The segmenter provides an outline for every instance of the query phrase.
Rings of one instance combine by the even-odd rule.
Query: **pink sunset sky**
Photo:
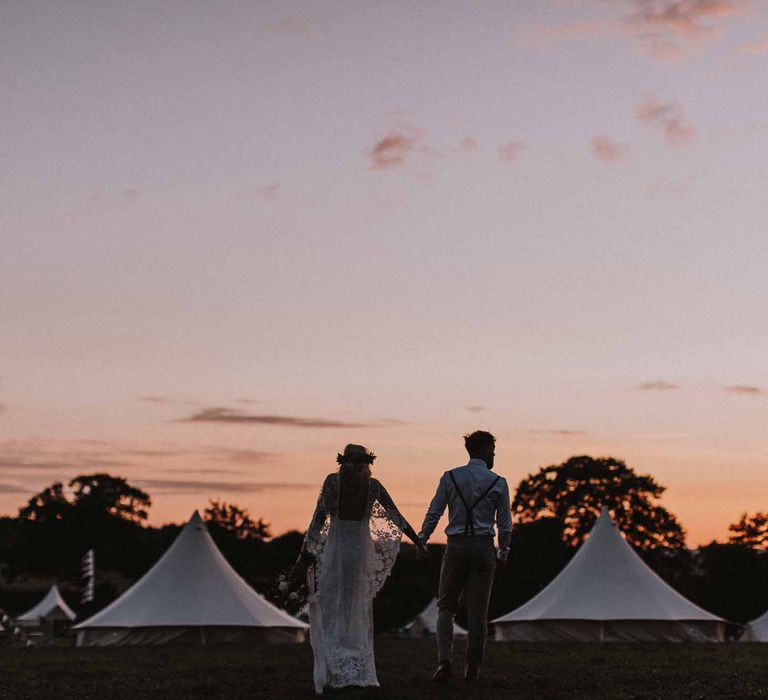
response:
[[[365,443],[379,455],[374,470],[417,528],[442,470],[465,462],[461,434],[482,427],[498,435],[497,468],[514,489],[523,476],[575,454],[614,455],[669,487],[661,502],[682,520],[691,546],[724,536],[743,511],[768,510],[768,4],[758,0],[540,0],[528,2],[281,2],[4,2],[0,13],[0,513],[14,514],[31,494],[52,482],[99,470],[119,474],[152,493],[151,523],[183,520],[210,497],[236,502],[272,523],[274,532],[306,527],[323,477],[346,442]]]

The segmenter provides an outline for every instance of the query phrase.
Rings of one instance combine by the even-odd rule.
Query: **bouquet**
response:
[[[294,616],[301,612],[306,606],[309,594],[306,577],[306,569],[302,566],[294,565],[282,570],[273,584],[267,596],[271,602],[282,608]]]

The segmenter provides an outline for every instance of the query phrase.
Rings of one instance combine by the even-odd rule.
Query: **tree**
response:
[[[148,509],[151,505],[150,495],[140,489],[129,485],[125,479],[102,473],[95,474],[78,476],[69,482],[69,487],[73,489],[73,506],[80,511],[87,511],[94,514],[107,514],[129,522],[140,523],[148,518]]]
[[[72,505],[64,493],[62,482],[55,482],[28,500],[27,505],[19,509],[19,519],[45,524],[61,521],[71,511]]]
[[[260,518],[255,522],[246,509],[221,501],[210,499],[209,504],[204,513],[204,519],[207,523],[240,541],[264,540],[271,537],[270,526]]]
[[[95,548],[100,567],[134,571],[145,568],[153,552],[147,550],[142,523],[147,517],[147,509],[151,503],[150,496],[140,489],[133,487],[123,478],[101,473],[81,475],[70,481],[68,490],[59,482],[55,482],[34,496],[19,510],[18,527],[8,559],[15,571],[56,572],[65,576],[79,571],[80,559],[88,549]]]
[[[700,548],[695,552],[696,562],[695,575],[690,578],[690,585],[681,587],[681,592],[699,605],[712,612],[734,622],[746,622],[754,619],[763,613],[766,605],[765,592],[768,588],[768,560],[763,551],[746,546],[713,542]]]
[[[752,516],[743,513],[740,520],[736,523],[729,526],[729,531],[733,533],[729,538],[729,543],[757,549],[768,549],[768,513],[759,512]]]
[[[641,548],[666,547],[683,547],[685,543],[685,532],[675,516],[656,503],[665,489],[649,475],[639,475],[623,461],[609,457],[574,456],[562,464],[545,467],[521,481],[512,504],[513,513],[518,524],[529,523],[544,517],[554,518],[561,524],[563,541],[571,545],[580,545],[591,528],[604,505],[610,509],[619,527],[632,545]]]

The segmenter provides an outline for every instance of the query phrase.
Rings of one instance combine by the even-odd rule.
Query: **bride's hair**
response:
[[[358,479],[371,476],[371,466],[376,458],[375,453],[368,451],[363,445],[349,444],[345,448],[343,453],[337,454],[337,462],[340,466],[339,471],[340,475],[356,477]]]

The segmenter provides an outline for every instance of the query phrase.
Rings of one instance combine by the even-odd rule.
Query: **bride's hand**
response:
[[[424,543],[419,540],[416,546],[417,546],[416,558],[420,561],[429,561],[430,557],[429,551]]]
[[[306,569],[315,562],[315,558],[313,554],[305,547],[303,547],[296,561],[295,566]]]

